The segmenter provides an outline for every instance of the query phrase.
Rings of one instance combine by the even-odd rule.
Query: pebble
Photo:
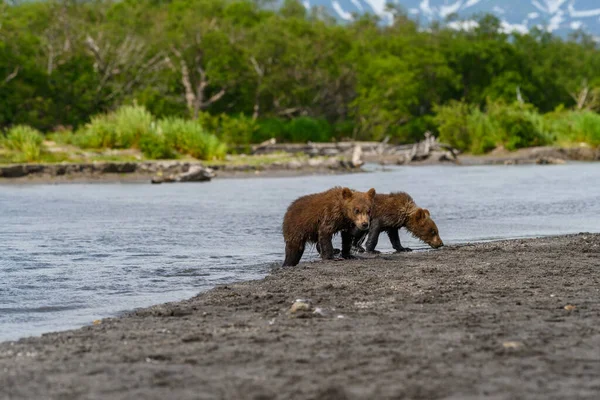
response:
[[[503,343],[503,347],[507,349],[517,349],[523,346],[523,343],[518,341],[508,341]]]

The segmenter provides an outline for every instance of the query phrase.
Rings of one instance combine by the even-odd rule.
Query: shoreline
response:
[[[302,263],[298,267],[274,269],[265,279],[218,286],[191,299],[144,308],[84,328],[0,343],[0,398],[200,398],[306,398],[515,398],[596,398],[600,386],[597,376],[600,353],[600,301],[597,296],[600,243],[600,234],[578,234],[534,239],[517,239],[451,246],[439,250],[365,257],[357,260]],[[290,308],[296,299],[311,299],[310,303],[291,314]]]
[[[134,161],[118,162],[102,161],[83,163],[25,164],[8,164],[0,165],[0,184],[41,183],[150,183],[151,179],[157,175],[181,174],[196,166],[211,169],[215,179],[266,177],[282,177],[367,172],[361,167],[357,167],[342,158],[322,156],[310,158],[291,158],[286,161],[275,161],[259,163],[253,163],[252,156],[248,156],[249,163],[217,163],[193,161]],[[535,147],[518,150],[514,152],[500,151],[478,156],[470,155],[460,155],[455,161],[434,157],[405,164],[401,163],[396,155],[364,155],[363,161],[384,166],[425,166],[434,165],[469,166],[492,165],[502,166],[519,165],[531,165],[566,164],[570,162],[593,162],[600,161],[600,149],[584,148]]]
[[[175,175],[186,172],[194,167],[208,168],[214,176],[213,179],[245,178],[260,177],[283,177],[365,172],[359,167],[354,167],[348,162],[334,158],[318,158],[320,159],[294,160],[286,163],[276,162],[255,165],[251,164],[213,164],[205,162],[175,161],[103,162],[80,163],[40,164],[20,164],[0,165],[0,184],[53,183],[151,183],[152,179],[158,175],[162,176]]]

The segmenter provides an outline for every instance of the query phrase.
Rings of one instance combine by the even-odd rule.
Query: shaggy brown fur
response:
[[[377,244],[380,232],[386,231],[388,235],[391,243],[396,252],[411,251],[411,249],[403,247],[400,242],[398,230],[404,227],[415,237],[435,248],[443,246],[443,243],[439,235],[439,231],[435,223],[430,216],[430,212],[426,209],[419,208],[409,194],[402,192],[388,194],[376,194],[372,218],[371,227],[368,233],[368,237],[365,247],[367,252],[377,252],[375,248]],[[366,236],[366,232],[360,232],[355,230],[353,233],[354,237],[354,245],[361,251],[365,250],[360,245]]]
[[[334,252],[332,241],[333,235],[341,231],[342,235],[342,258],[352,258],[350,252],[353,237],[351,231],[354,227],[358,231],[365,231],[369,229],[375,189],[371,189],[366,193],[353,191],[348,188],[337,187],[324,192],[300,197],[290,205],[284,217],[283,224],[283,234],[286,245],[286,255],[283,266],[293,266],[298,264],[302,256],[307,242],[318,243],[322,259],[332,259]]]

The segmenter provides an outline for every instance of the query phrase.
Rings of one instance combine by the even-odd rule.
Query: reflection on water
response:
[[[430,210],[446,244],[495,239],[596,231],[600,224],[600,164],[574,164],[559,166],[404,167],[364,174],[285,178],[216,180],[207,184],[150,185],[135,184],[0,185],[0,341],[49,331],[73,328],[128,309],[190,297],[217,284],[263,277],[270,267],[282,262],[284,249],[281,231],[282,218],[288,204],[300,195],[321,191],[336,185],[347,185],[361,191],[374,186],[379,192],[408,191],[419,205]],[[402,232],[402,243],[415,248],[427,248]],[[384,235],[377,249],[391,251],[391,246]],[[316,259],[316,250],[306,251],[303,260]]]

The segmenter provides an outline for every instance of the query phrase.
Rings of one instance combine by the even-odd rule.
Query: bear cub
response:
[[[415,237],[423,241],[434,248],[442,247],[443,243],[439,235],[439,231],[428,210],[417,206],[411,196],[403,192],[387,194],[377,194],[375,198],[371,226],[364,249],[361,244],[367,236],[367,232],[353,230],[353,245],[360,252],[378,253],[375,249],[381,232],[386,232],[394,249],[398,252],[411,251],[411,249],[403,247],[400,242],[399,229],[404,227]]]
[[[333,259],[334,253],[332,239],[335,234],[341,231],[342,239],[342,258],[354,258],[350,253],[353,237],[352,232],[367,232],[370,226],[373,203],[376,193],[372,187],[368,192],[357,192],[347,188],[336,187],[324,192],[303,196],[294,201],[287,209],[283,222],[283,234],[286,248],[283,266],[294,266],[298,264],[303,254],[306,243],[317,243],[322,259]]]

